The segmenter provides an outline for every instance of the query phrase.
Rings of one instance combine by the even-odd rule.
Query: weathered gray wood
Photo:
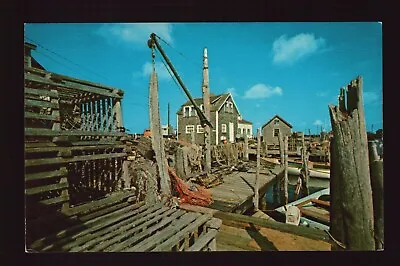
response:
[[[259,127],[257,130],[257,159],[256,174],[254,190],[254,207],[255,211],[258,211],[259,209],[259,188],[260,162],[260,158],[261,140],[261,130]]]
[[[102,132],[85,131],[81,130],[54,130],[42,128],[25,128],[25,136],[64,136],[62,135],[69,136],[122,136],[127,135],[123,132],[106,132],[108,133]]]
[[[180,218],[180,219],[172,221],[171,224],[162,230],[149,237],[137,244],[127,249],[127,251],[134,252],[140,251],[144,252],[150,250],[159,244],[176,234],[186,226],[195,221],[196,218],[201,216],[201,214],[195,213],[187,213]],[[188,240],[187,243],[188,245]]]
[[[170,179],[167,168],[167,161],[165,153],[164,144],[164,140],[162,136],[160,120],[159,106],[158,95],[158,82],[157,75],[153,69],[150,80],[149,92],[149,96],[150,127],[152,135],[151,141],[155,156],[158,167],[158,171],[159,175],[161,192],[167,195],[171,195]]]
[[[135,228],[145,221],[163,213],[170,209],[169,208],[160,206],[158,205],[151,208],[143,207],[144,212],[136,212],[137,214],[131,217],[113,225],[105,227],[102,229],[92,234],[88,234],[82,237],[76,239],[72,242],[71,242],[61,247],[64,249],[71,249],[71,251],[81,251],[93,247],[97,250],[101,250],[106,247],[112,244],[117,242],[118,240],[111,241],[107,241],[118,235],[124,236],[124,232],[125,232],[131,228]]]
[[[248,145],[248,138],[247,134],[244,134],[244,161],[248,161],[249,160]]]
[[[175,171],[179,178],[183,179],[184,181],[186,174],[185,176],[184,159],[184,150],[182,147],[178,147],[174,155],[175,159]]]
[[[25,180],[26,182],[30,181],[46,179],[65,176],[69,173],[65,167],[63,167],[58,170],[46,172],[42,172],[29,174],[25,174]]]
[[[284,198],[283,202],[285,202],[285,205],[288,204],[288,136],[285,136],[284,139],[284,171],[283,182]]]
[[[117,252],[121,251],[126,252],[128,252],[129,247],[141,241],[150,235],[154,232],[160,229],[161,229],[169,224],[174,220],[185,214],[185,212],[181,210],[176,210],[172,215],[168,217],[164,217],[161,221],[156,223],[155,225],[148,228],[128,239],[124,241],[105,249],[105,251]]]
[[[24,93],[27,94],[35,95],[40,96],[46,96],[54,98],[58,98],[59,97],[59,93],[56,91],[52,91],[44,89],[37,89],[25,87],[24,89]]]
[[[45,120],[60,121],[60,119],[59,115],[55,114],[51,114],[51,115],[37,113],[29,112],[25,112],[24,115],[25,118],[30,119],[38,119]]]
[[[281,165],[284,165],[284,146],[283,137],[280,131],[278,135],[279,146],[280,162]]]
[[[302,138],[302,160],[303,170],[300,174],[300,176],[302,183],[301,191],[303,196],[308,196],[309,194],[309,185],[308,187],[309,181],[309,175],[308,160],[309,156],[307,151],[306,150],[304,138],[304,133],[303,131]]]
[[[115,93],[110,92],[106,90],[85,85],[71,82],[69,81],[65,81],[61,83],[58,83],[40,76],[29,73],[25,73],[24,77],[26,81],[36,82],[43,83],[41,84],[51,85],[55,87],[66,88],[66,89],[75,90],[77,94],[78,93],[82,92],[82,91],[106,96],[116,98],[121,98],[121,96]]]
[[[63,189],[68,188],[68,184],[67,182],[63,183],[60,182],[60,183],[48,185],[36,187],[25,189],[25,195],[33,195],[51,191]]]
[[[376,250],[384,248],[384,209],[383,172],[383,161],[379,158],[376,147],[376,143],[372,141],[369,141],[369,162],[370,168],[371,184],[373,200],[374,224],[374,232],[375,246]]]
[[[94,146],[96,145],[88,146],[78,146],[64,147],[60,146],[50,147],[43,147],[29,148],[25,148],[25,152],[26,154],[33,153],[56,152],[73,151],[81,151],[96,150],[113,149],[117,150],[121,150],[127,146],[125,145],[120,144],[120,145],[116,144],[114,145],[106,144],[104,145],[100,145]]]
[[[202,88],[203,98],[204,114],[207,119],[207,120],[211,121],[211,114],[210,97],[209,78],[208,63],[207,48],[204,48],[203,57],[203,79]],[[205,145],[204,149],[205,161],[205,165],[204,170],[208,173],[210,172],[211,168],[211,129],[209,125],[205,125],[204,130],[204,141]]]
[[[39,165],[58,164],[63,164],[67,163],[83,161],[92,160],[106,159],[113,158],[124,157],[128,155],[125,153],[111,153],[109,154],[103,154],[89,155],[77,156],[70,158],[64,158],[58,157],[54,158],[34,159],[25,160],[25,166],[35,166]]]
[[[202,215],[198,217],[197,217],[195,221],[191,222],[188,226],[178,232],[178,233],[171,237],[167,240],[158,245],[150,251],[170,251],[172,247],[178,243],[185,238],[186,235],[194,231],[212,217],[210,216],[212,215]]]
[[[144,208],[137,205],[132,205],[117,211],[98,217],[77,225],[68,228],[50,236],[44,238],[36,241],[32,244],[32,248],[35,248],[43,244],[51,243],[41,249],[43,251],[50,250],[69,241],[73,240],[96,231],[106,226],[111,225],[117,222],[128,218],[140,212]],[[64,237],[68,236],[68,238]]]
[[[333,206],[331,215],[332,219],[336,219],[337,211],[342,212],[343,224],[342,228],[334,228],[338,223],[332,223],[332,234],[334,238],[342,243],[350,250],[375,250],[375,244],[373,230],[373,208],[371,184],[369,166],[366,129],[365,124],[364,110],[362,98],[362,77],[355,79],[346,87],[346,91],[342,87],[339,99],[339,107],[331,105],[329,105],[329,110],[333,133],[333,145],[335,145],[335,168],[334,172],[335,176],[331,176],[331,182],[338,182],[338,186],[333,186],[333,189],[340,189],[340,200],[333,200],[331,205],[339,204],[339,209]],[[346,92],[347,99],[347,104],[345,104],[344,97]],[[342,230],[343,233],[337,234],[337,230]]]
[[[217,230],[213,229],[200,236],[198,239],[187,251],[199,251],[209,244],[216,236],[218,232]]]
[[[66,202],[69,201],[69,196],[61,196],[53,198],[52,198],[40,201],[39,202],[40,204],[47,205],[53,205]]]
[[[27,106],[34,107],[51,108],[59,108],[59,104],[57,103],[52,102],[43,100],[39,100],[25,99],[25,105]]]
[[[121,128],[123,128],[122,111],[121,104],[121,100],[117,99],[114,104],[113,108],[113,112],[115,115],[115,129],[117,129],[117,131],[120,131]]]

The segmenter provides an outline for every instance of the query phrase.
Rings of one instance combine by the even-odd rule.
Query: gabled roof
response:
[[[210,96],[211,112],[218,111],[223,105],[227,99],[231,96],[232,98],[232,100],[239,114],[240,114],[239,110],[235,103],[231,94],[230,93],[226,93],[224,94],[216,95],[212,95]],[[182,114],[184,105],[185,106],[192,106],[192,104],[189,100],[183,104],[179,109],[177,113],[178,114]],[[199,106],[202,104],[203,104],[203,98],[201,97],[202,98],[197,98],[193,99],[195,103]]]
[[[249,121],[242,119],[243,120],[238,120],[238,123],[243,124],[251,124],[252,126],[253,123]]]
[[[269,121],[262,126],[262,128],[263,128],[271,122],[276,118],[280,119],[281,121],[285,123],[285,124],[291,128],[292,128],[292,125],[286,121],[278,115],[276,113],[276,115],[272,117]]]

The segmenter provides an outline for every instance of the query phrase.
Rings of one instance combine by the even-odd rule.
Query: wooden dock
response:
[[[214,203],[208,207],[226,212],[244,213],[247,210],[253,206],[253,198],[256,173],[255,175],[255,169],[252,169],[247,172],[237,172],[224,176],[224,183],[210,189]],[[264,199],[264,197],[268,188],[274,181],[277,176],[283,173],[283,167],[279,165],[274,168],[260,171],[259,182],[259,191],[260,199]]]

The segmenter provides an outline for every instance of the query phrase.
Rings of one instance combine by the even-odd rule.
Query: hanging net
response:
[[[186,203],[194,205],[205,206],[210,205],[213,201],[211,196],[211,192],[201,186],[193,184],[189,186],[183,180],[178,177],[173,168],[168,167],[168,171],[171,178],[172,185],[179,196],[179,203]]]

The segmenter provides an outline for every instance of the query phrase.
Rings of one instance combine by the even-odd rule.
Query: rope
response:
[[[193,64],[199,67],[202,67],[202,65],[188,58],[182,53],[180,52],[172,46],[167,42],[157,35],[155,36],[162,41],[170,47],[176,52],[184,58]]]
[[[332,236],[328,230],[324,230],[335,243],[341,247],[341,248],[346,249],[345,245],[341,243],[341,242],[337,240]]]
[[[87,68],[80,65],[61,55],[41,45],[37,42],[25,36],[26,39],[32,42],[36,43],[36,45],[52,53],[77,66],[98,76],[108,81],[110,81],[107,78]]]

